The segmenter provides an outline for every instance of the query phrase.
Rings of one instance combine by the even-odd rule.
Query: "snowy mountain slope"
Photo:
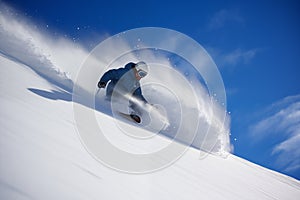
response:
[[[0,8],[0,52],[7,57],[13,60],[28,66],[34,71],[49,82],[64,89],[65,91],[55,91],[54,94],[34,88],[28,88],[32,92],[46,97],[50,99],[59,97],[65,100],[70,100],[70,93],[73,88],[80,88],[78,93],[76,89],[72,93],[73,101],[91,108],[95,106],[88,103],[86,97],[95,96],[95,87],[100,75],[108,68],[117,68],[124,65],[127,61],[136,61],[141,59],[149,63],[151,73],[142,80],[143,94],[152,103],[158,105],[164,109],[168,116],[164,116],[166,122],[172,122],[168,128],[160,133],[184,143],[190,144],[199,149],[203,149],[217,153],[226,154],[230,149],[229,133],[230,129],[230,118],[226,112],[226,100],[224,100],[225,95],[221,95],[222,102],[217,103],[212,98],[194,75],[193,71],[183,62],[180,66],[180,62],[176,61],[177,70],[166,55],[157,52],[140,50],[137,55],[131,51],[131,47],[126,39],[118,35],[112,39],[106,40],[106,50],[99,49],[100,44],[90,52],[79,44],[72,41],[65,37],[53,36],[44,30],[38,29],[36,25],[22,17],[15,16],[13,9],[4,6]],[[102,106],[101,98],[95,102],[100,102],[100,108],[96,105],[96,109],[109,115],[111,110]],[[110,63],[114,56],[120,57],[119,53],[116,49],[126,50],[130,49],[129,53],[117,59]],[[204,64],[208,59],[203,57],[201,63],[209,68],[212,65]],[[183,69],[181,76],[177,71],[179,68]],[[83,69],[90,74],[81,73]],[[78,76],[83,77],[83,80],[79,80]],[[217,96],[213,91],[211,95]],[[176,134],[179,129],[181,134]],[[154,127],[149,126],[151,130]],[[198,53],[202,53],[206,53],[202,51]],[[160,123],[152,123],[156,125]]]
[[[74,105],[78,104],[95,113],[99,125],[107,133],[106,137],[115,145],[130,152],[146,153],[155,151],[171,142],[170,138],[156,134],[151,138],[153,142],[149,143],[145,140],[128,140],[117,124],[130,129],[137,135],[141,134],[149,135],[153,133],[116,120],[100,105],[96,112],[93,107],[80,102],[72,102],[72,96],[71,91],[74,85],[75,76],[81,63],[89,53],[83,48],[65,38],[54,38],[47,33],[38,30],[36,26],[25,20],[14,16],[9,10],[1,9],[0,16],[0,87],[1,91],[0,98],[0,199],[175,199],[294,199],[300,195],[300,185],[299,181],[261,167],[232,155],[220,157],[202,152],[194,148],[190,148],[181,158],[171,165],[155,172],[137,175],[122,173],[111,169],[98,162],[84,147],[76,130],[78,126],[74,119]],[[228,150],[229,143],[227,136],[230,126],[223,126],[221,115],[211,110],[205,110],[204,115],[211,120],[211,124],[203,123],[202,125],[212,127],[210,137],[215,142],[216,137],[222,136],[217,150]],[[90,60],[92,65],[98,68],[104,56],[99,56]],[[94,73],[95,78],[88,77],[94,86],[99,77],[99,73]],[[125,60],[111,67],[118,67],[133,57],[121,57]],[[94,87],[88,87],[83,94],[92,95]],[[202,108],[209,108],[207,99],[201,99],[203,104]],[[166,72],[162,78],[174,79],[173,75],[165,76],[172,73]],[[107,54],[114,54],[116,49],[113,45]],[[190,103],[188,94],[184,101]],[[118,48],[125,48],[118,43]],[[203,142],[200,136],[197,141]],[[147,57],[154,56],[147,53]],[[164,93],[155,93],[161,95]]]
[[[232,155],[225,158],[211,155],[199,159],[200,151],[190,147],[187,152],[176,162],[168,167],[152,173],[137,175],[122,173],[111,169],[96,161],[86,150],[83,146],[76,131],[76,125],[73,118],[73,111],[71,94],[41,77],[25,65],[1,56],[0,61],[0,87],[1,91],[0,104],[1,108],[0,123],[0,199],[297,199],[300,195],[300,182],[292,178],[264,168]],[[104,121],[111,122],[114,120],[110,116],[97,112],[97,117]],[[163,145],[169,140],[157,135],[157,142]],[[109,123],[103,128],[111,129]],[[137,147],[130,145],[126,145],[133,149]]]

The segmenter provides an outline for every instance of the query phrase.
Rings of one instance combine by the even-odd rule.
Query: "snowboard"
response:
[[[128,114],[120,112],[119,111],[119,115],[124,118],[128,120],[132,121],[136,123],[141,123],[141,119],[138,115],[134,114]]]

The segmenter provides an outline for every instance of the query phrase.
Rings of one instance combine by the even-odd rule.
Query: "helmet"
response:
[[[139,61],[141,62],[136,63],[135,68],[138,70],[143,70],[144,72],[148,72],[148,68],[147,64],[143,61]]]
[[[138,73],[141,77],[145,77],[147,75],[148,71],[148,67],[146,63],[142,61],[141,61],[137,63],[136,63],[135,67]]]

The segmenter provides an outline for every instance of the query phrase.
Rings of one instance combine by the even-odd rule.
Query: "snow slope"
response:
[[[1,4],[0,12],[0,130],[0,199],[234,199],[294,199],[300,196],[300,181],[264,168],[230,154],[220,157],[215,154],[207,154],[197,149],[197,144],[187,148],[187,152],[171,165],[151,173],[137,174],[124,173],[113,170],[97,161],[84,147],[77,132],[78,125],[74,119],[74,106],[81,102],[72,102],[72,90],[78,66],[89,53],[83,48],[64,38],[53,38],[44,32],[37,30],[36,26],[25,20],[17,18],[10,9]],[[121,121],[116,121],[102,105],[96,109],[82,104],[85,109],[94,112],[99,124],[108,134],[109,140],[117,146],[131,152],[149,153],[169,144],[172,131],[166,133],[169,138],[155,133],[151,138],[153,142],[149,143],[145,140],[134,141],[125,139],[123,132],[116,126],[116,122],[124,127],[134,130],[134,134],[150,135],[149,131],[140,129]],[[203,114],[210,124],[204,122],[203,126],[212,127],[207,141],[214,140],[221,135],[215,153],[219,153],[228,150],[229,144],[227,136],[229,129],[229,123],[224,127],[220,115],[212,110],[206,109]],[[203,108],[207,108],[208,99],[202,99]],[[201,143],[203,135],[195,139]],[[94,91],[83,91],[89,96]],[[180,100],[189,101],[190,95]],[[94,59],[97,67],[101,60]],[[170,76],[168,82],[175,78]],[[92,85],[96,79],[91,79]],[[129,57],[122,57],[127,61]],[[99,74],[95,73],[98,79]]]
[[[131,45],[129,45],[125,34],[121,34],[105,42],[106,49],[101,49],[102,43],[95,48],[90,53],[81,46],[67,39],[58,36],[54,38],[41,30],[37,29],[37,26],[22,18],[15,17],[13,11],[4,6],[0,8],[0,52],[4,55],[13,60],[28,66],[38,74],[53,84],[62,88],[67,93],[72,91],[73,87],[75,88],[72,93],[73,101],[91,108],[95,108],[104,113],[112,115],[109,108],[105,107],[105,102],[103,102],[104,90],[96,102],[101,106],[92,105],[87,97],[94,97],[96,85],[101,75],[109,68],[117,68],[130,61],[145,60],[149,65],[151,73],[141,80],[144,96],[148,99],[150,103],[158,105],[163,108],[167,116],[161,115],[160,120],[144,120],[150,123],[145,123],[148,130],[156,130],[167,137],[174,138],[182,143],[189,144],[196,148],[220,154],[225,154],[230,151],[229,130],[229,118],[224,108],[214,101],[196,77],[193,77],[195,73],[188,67],[187,63],[180,64],[176,60],[177,70],[168,56],[160,52],[141,49],[135,53],[131,51]],[[199,63],[211,70],[216,66],[210,67],[209,57],[201,56]],[[31,91],[43,95],[48,95],[43,91],[37,90],[33,88]],[[156,128],[165,126],[160,121],[164,121],[170,126],[162,130]],[[116,51],[116,48],[131,52],[121,56],[124,53]],[[62,94],[62,98],[71,98],[67,95]],[[213,71],[207,70],[211,74],[218,74]],[[222,100],[223,105],[226,107],[226,100]],[[197,52],[201,54],[207,54],[203,51]],[[118,59],[112,59],[116,56],[120,56]],[[178,69],[185,70],[179,73]],[[174,38],[168,37],[172,42]],[[152,119],[158,119],[158,117],[152,117]],[[140,38],[136,40],[139,43]]]
[[[300,182],[294,179],[254,164],[230,154],[228,157],[224,158],[208,154],[208,155],[199,159],[200,151],[190,147],[187,152],[176,162],[168,167],[152,173],[136,175],[118,172],[103,165],[94,159],[83,146],[75,129],[71,94],[39,75],[27,66],[3,55],[0,58],[0,87],[1,91],[0,104],[1,108],[0,121],[0,199],[232,199],[297,199],[300,195]],[[114,120],[109,116],[98,112],[97,116],[103,120],[110,121]],[[168,139],[158,136],[157,141],[162,144]]]

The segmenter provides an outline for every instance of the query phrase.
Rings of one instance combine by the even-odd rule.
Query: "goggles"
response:
[[[140,77],[142,78],[146,76],[147,74],[147,72],[143,70],[138,70],[137,72]]]

